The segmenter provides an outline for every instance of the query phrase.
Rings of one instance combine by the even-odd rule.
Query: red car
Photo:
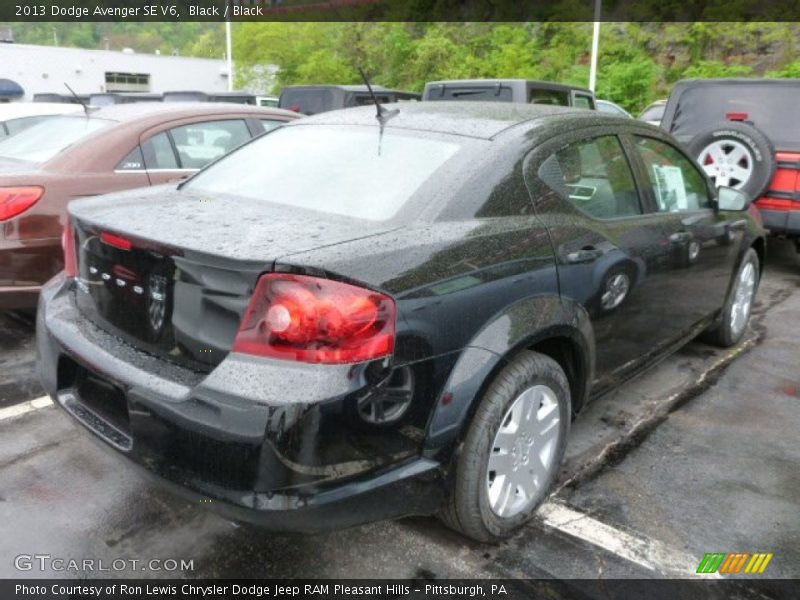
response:
[[[734,187],[754,198],[766,228],[774,235],[792,238],[800,252],[800,79],[709,79],[680,81],[675,87],[667,103],[661,126],[680,140],[703,167],[710,178],[718,185]]]
[[[0,310],[35,307],[40,287],[63,267],[60,241],[67,203],[72,199],[145,186],[177,182],[254,137],[300,116],[289,111],[232,104],[182,104],[138,103],[111,106],[90,112],[52,118],[0,142]]]

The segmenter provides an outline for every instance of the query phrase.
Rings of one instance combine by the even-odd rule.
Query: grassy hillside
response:
[[[374,81],[398,88],[420,90],[426,80],[475,77],[515,77],[543,79],[588,85],[592,25],[588,23],[235,23],[234,27],[234,52],[238,87],[277,91],[284,85],[327,82],[358,83],[357,67],[362,65]],[[800,24],[786,23],[607,23],[602,26],[597,94],[636,112],[653,100],[667,95],[674,81],[690,77],[753,76],[800,77]],[[220,23],[24,23],[12,25],[18,43],[55,44],[88,48],[132,48],[136,51],[218,58],[224,57],[224,26]],[[275,79],[261,67],[273,63],[281,67]]]

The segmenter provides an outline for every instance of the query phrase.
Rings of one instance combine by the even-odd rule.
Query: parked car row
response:
[[[123,104],[145,102],[217,102],[245,104],[260,106],[273,107],[277,106],[277,98],[270,96],[260,96],[244,92],[206,92],[190,90],[160,92],[158,93],[121,92],[110,92],[86,94],[42,93],[33,94],[33,103],[85,104],[92,106],[106,106],[114,104]]]

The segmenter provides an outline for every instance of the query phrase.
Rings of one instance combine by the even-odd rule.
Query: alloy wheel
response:
[[[555,392],[547,385],[534,385],[521,393],[513,402],[503,418],[490,450],[487,472],[486,485],[490,507],[494,513],[503,518],[513,517],[533,505],[545,491],[552,471],[555,467],[554,459],[561,435],[559,403]]]
[[[744,329],[748,321],[752,305],[755,288],[756,278],[755,269],[752,263],[748,262],[744,267],[739,275],[730,314],[730,325],[734,338],[738,337]]]
[[[751,151],[743,144],[734,140],[727,139],[714,142],[705,147],[698,156],[698,161],[708,175],[714,182],[717,187],[726,186],[741,189],[750,179],[753,173],[754,161]]]

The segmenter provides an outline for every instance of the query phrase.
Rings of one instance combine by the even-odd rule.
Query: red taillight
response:
[[[729,112],[725,115],[727,120],[734,121],[743,121],[748,120],[749,114],[744,112]]]
[[[332,280],[300,275],[272,273],[262,276],[259,280],[233,345],[232,351],[311,363],[351,363],[370,360],[390,355],[394,349],[396,311],[393,299],[381,293]]]
[[[112,233],[106,232],[102,232],[100,236],[101,241],[104,243],[120,249],[128,251],[132,249],[133,245],[131,241],[128,239]]]
[[[0,187],[0,221],[4,221],[14,217],[22,213],[27,210],[37,202],[42,196],[44,192],[44,188],[37,186],[26,186],[22,187]]]
[[[69,218],[67,218],[64,227],[62,237],[62,246],[64,254],[64,272],[67,277],[77,277],[78,273],[77,262],[77,251],[75,241],[75,231]]]
[[[800,210],[800,202],[796,202],[790,199],[781,199],[762,197],[756,201],[756,206],[761,209],[784,211],[796,210]]]
[[[294,104],[296,105],[291,105],[286,108],[289,110],[295,112],[300,113],[301,111],[302,110],[300,105]]]

